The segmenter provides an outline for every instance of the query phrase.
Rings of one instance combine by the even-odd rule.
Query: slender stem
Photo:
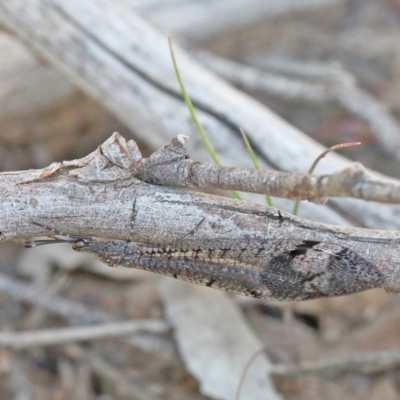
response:
[[[257,357],[265,352],[267,350],[264,348],[257,350],[251,357],[245,366],[239,382],[238,388],[236,392],[235,400],[240,400],[240,396],[245,377],[246,376],[249,369],[254,362]]]
[[[326,156],[329,153],[343,148],[356,146],[361,145],[361,142],[354,142],[350,143],[344,143],[335,145],[329,148],[320,154],[315,160],[311,166],[308,171],[308,174],[312,174],[314,171],[320,160]],[[293,211],[293,215],[297,215],[299,208],[300,204],[300,200],[296,200],[294,206]]]
[[[247,150],[251,157],[255,168],[256,170],[260,170],[260,166],[250,143],[244,130],[241,127],[240,131]],[[268,206],[273,207],[272,197],[266,194],[266,201]]]
[[[178,68],[178,66],[175,57],[171,39],[169,35],[168,38],[169,46],[175,72],[180,88],[183,98],[188,108],[191,115],[192,119],[196,126],[196,127],[200,134],[205,145],[215,164],[220,165],[221,164],[213,146],[210,141],[205,131],[199,121],[196,114],[191,100],[186,90]],[[235,198],[242,201],[242,197],[240,193],[236,191],[233,191]]]

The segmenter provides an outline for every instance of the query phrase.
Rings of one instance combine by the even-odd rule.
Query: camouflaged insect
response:
[[[104,241],[91,238],[87,239],[77,239],[72,246],[75,251],[91,253],[108,265],[142,269],[194,283],[256,298],[265,298],[283,300],[302,300],[343,295],[381,286],[383,282],[383,275],[374,265],[347,248],[335,244],[304,240],[267,240],[261,244],[245,245],[229,241],[225,243],[204,241],[199,245],[149,245],[120,241]]]

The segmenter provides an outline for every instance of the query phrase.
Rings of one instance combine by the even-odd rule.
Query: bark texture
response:
[[[375,266],[382,275],[382,287],[391,291],[398,291],[400,287],[399,265],[400,255],[400,234],[396,231],[384,231],[355,228],[346,228],[316,223],[296,217],[276,209],[256,204],[228,199],[223,197],[184,191],[173,188],[148,184],[133,177],[142,160],[139,150],[133,141],[127,141],[116,133],[95,151],[82,159],[53,164],[45,169],[1,174],[0,183],[0,204],[2,211],[0,222],[1,241],[52,234],[45,226],[68,235],[90,236],[128,240],[146,243],[168,243],[179,241],[184,237],[192,243],[208,241],[220,242],[235,241],[264,243],[271,239],[319,241],[345,247]],[[165,158],[159,160],[162,164],[171,162],[169,151],[163,151]],[[131,224],[134,206],[135,210],[134,231]]]

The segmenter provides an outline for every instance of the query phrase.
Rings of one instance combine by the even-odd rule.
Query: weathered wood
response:
[[[193,134],[190,149],[195,158],[207,159],[180,96],[170,59],[166,38],[147,25],[123,1],[91,0],[65,2],[54,0],[44,3],[37,0],[31,0],[27,3],[20,0],[11,2],[0,1],[0,18],[2,22],[30,43],[81,87],[93,95],[154,147],[159,147],[178,133]],[[239,135],[239,127],[243,127],[253,144],[263,167],[275,166],[279,169],[304,171],[323,148],[258,103],[209,73],[177,48],[176,54],[184,80],[197,108],[199,115],[224,163],[239,166],[250,166],[250,162]],[[352,200],[334,201],[336,207],[344,214],[361,224],[371,227],[397,228],[396,215],[399,207],[366,204]],[[324,172],[345,168],[349,162],[337,155],[331,155],[319,168]]]
[[[400,181],[394,180],[384,180],[370,176],[362,164],[355,163],[344,170],[331,174],[319,175],[306,173],[277,171],[264,171],[234,167],[228,167],[191,160],[188,156],[185,145],[189,137],[183,135],[179,135],[169,143],[146,159],[141,159],[134,177],[145,182],[159,185],[199,189],[199,188],[232,190],[269,195],[275,197],[298,200],[309,200],[323,205],[331,197],[348,197],[385,203],[400,204]]]
[[[113,130],[126,130],[123,124],[119,123],[111,114],[106,112],[102,106],[83,93],[59,72],[43,60],[39,60],[18,38],[0,32],[0,136],[1,140],[0,153],[0,170],[18,170],[32,168],[42,168],[55,159],[63,159],[65,154],[73,153],[81,156],[93,149],[93,144],[105,140]],[[79,139],[79,148],[75,145]]]
[[[262,19],[297,11],[323,8],[340,4],[340,0],[303,0],[293,3],[292,0],[280,1],[278,5],[275,0],[254,0],[250,2],[233,4],[228,0],[217,0],[200,3],[194,0],[176,1],[154,0],[156,1],[126,0],[126,2],[144,18],[164,32],[195,41],[240,29],[253,24]],[[13,116],[47,112],[69,103],[76,94],[77,88],[60,73],[47,65],[41,63],[16,39],[5,32],[0,34],[0,117],[9,115]]]
[[[340,4],[341,0],[257,0],[232,2],[231,0],[215,0],[204,2],[192,0],[180,1],[150,0],[125,0],[132,5],[138,13],[148,20],[162,31],[182,37],[191,41],[204,41],[213,37],[246,28],[246,26],[253,25],[260,21],[285,14],[323,8]]]
[[[351,250],[378,268],[383,277],[382,287],[390,291],[400,291],[399,261],[400,257],[400,233],[396,231],[383,231],[354,228],[344,228],[316,223],[296,217],[273,208],[251,203],[241,202],[217,196],[187,192],[172,188],[147,184],[132,177],[142,158],[134,142],[126,142],[116,133],[97,150],[83,159],[54,164],[46,169],[0,174],[0,223],[1,241],[52,234],[44,227],[46,226],[64,233],[85,237],[92,236],[152,243],[161,243],[179,241],[185,236],[187,241],[235,241],[243,243],[258,241],[262,243],[269,239],[295,239],[317,241],[338,245]],[[133,231],[131,223],[134,209],[135,213]]]

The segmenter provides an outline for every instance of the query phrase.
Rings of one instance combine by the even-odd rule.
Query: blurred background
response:
[[[257,1],[130,0],[129,5],[144,19],[162,32],[171,34],[174,40],[207,68],[254,98],[306,134],[325,146],[346,142],[362,142],[361,146],[343,150],[341,154],[383,174],[399,178],[400,110],[400,0],[279,0]],[[44,167],[53,162],[83,157],[95,149],[115,131],[137,141],[144,157],[156,149],[153,139],[148,141],[94,96],[80,88],[42,54],[5,29],[0,35],[0,170],[10,171]],[[36,348],[23,351],[0,350],[0,399],[198,399],[231,397],[203,395],[202,384],[188,372],[187,361],[179,356],[179,339],[171,332],[164,334],[145,332],[128,342],[110,338],[83,344]],[[130,319],[164,319],[167,305],[154,283],[161,279],[147,273],[109,269],[90,257],[84,257],[61,245],[27,250],[20,245],[7,243],[1,246],[0,265],[0,324],[2,331],[27,330]],[[378,289],[346,297],[317,300],[290,305],[274,302],[233,298],[243,315],[262,342],[270,363],[283,363],[325,359],[334,356],[400,348],[400,318],[399,299]],[[395,366],[373,373],[339,371],[308,376],[272,378],[272,391],[286,399],[400,399],[400,370]],[[337,219],[329,216],[328,221],[344,225],[373,226],[353,220],[339,211]],[[319,210],[304,215],[326,222],[327,206],[319,206]],[[101,310],[105,314],[97,320],[88,318],[93,310]],[[78,306],[86,307],[78,317],[74,311],[60,311]],[[201,151],[197,154],[191,153],[192,158],[206,160]],[[94,352],[102,355],[108,364],[93,356]],[[291,209],[291,203],[283,201],[282,206]],[[43,302],[55,305],[53,309],[43,306]],[[396,229],[396,220],[388,228]]]

